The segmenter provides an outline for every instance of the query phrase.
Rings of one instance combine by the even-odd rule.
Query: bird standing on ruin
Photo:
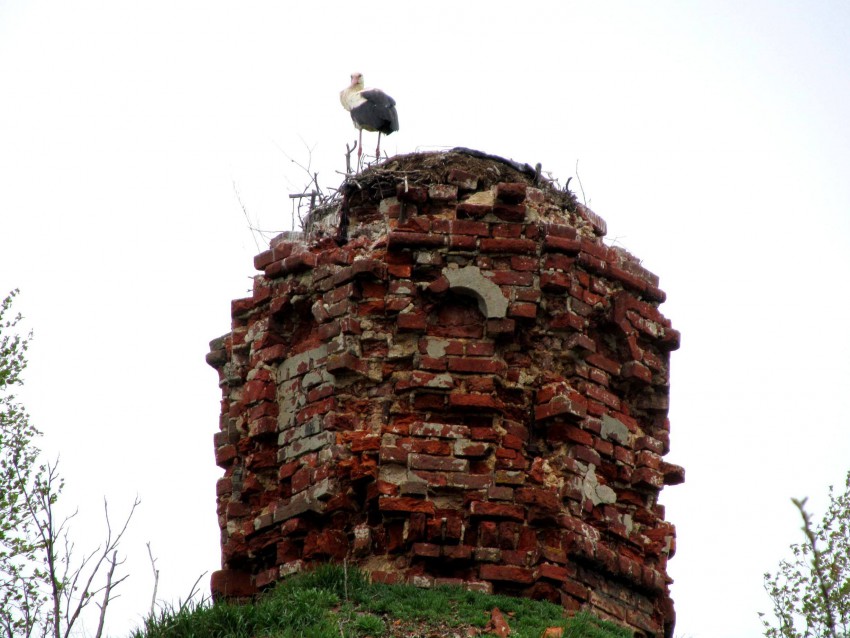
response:
[[[340,99],[343,106],[350,114],[355,127],[359,130],[358,153],[358,163],[362,154],[362,130],[378,132],[378,139],[376,151],[376,158],[380,158],[380,139],[381,133],[387,135],[399,130],[398,115],[395,106],[395,100],[379,89],[365,89],[362,73],[351,73],[351,84],[340,93]]]

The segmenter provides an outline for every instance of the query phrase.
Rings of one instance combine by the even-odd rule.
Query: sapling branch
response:
[[[154,577],[154,583],[150,609],[150,616],[153,617],[155,610],[156,597],[157,593],[159,577],[160,573],[155,564],[156,560],[153,556],[151,548],[151,543],[147,542],[146,544],[151,565]]]

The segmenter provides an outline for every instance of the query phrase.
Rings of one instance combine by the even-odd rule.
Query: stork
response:
[[[380,158],[380,137],[382,132],[387,135],[399,130],[398,116],[395,106],[395,100],[379,89],[365,89],[362,73],[351,73],[351,83],[347,88],[340,92],[340,99],[343,106],[350,114],[355,127],[359,130],[358,157],[359,163],[362,153],[362,130],[378,132],[378,139],[376,151],[376,158]]]

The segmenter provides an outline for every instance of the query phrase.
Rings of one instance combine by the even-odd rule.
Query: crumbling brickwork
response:
[[[623,249],[604,244],[605,222],[524,167],[457,151],[397,157],[348,181],[333,208],[315,212],[306,238],[282,234],[257,258],[253,295],[232,302],[232,332],[212,342],[208,362],[217,369],[223,394],[220,430],[215,437],[215,458],[224,473],[217,486],[223,567],[211,579],[215,596],[244,597],[314,562],[349,559],[383,582],[411,582],[424,587],[445,584],[545,598],[571,609],[585,608],[651,636],[671,635],[674,619],[665,566],[675,547],[675,532],[657,499],[662,486],[683,482],[684,470],[662,460],[669,447],[669,353],[679,345],[679,335],[657,308],[664,298],[656,277]]]

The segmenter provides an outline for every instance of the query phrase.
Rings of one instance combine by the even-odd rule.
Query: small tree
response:
[[[15,486],[22,483],[32,485],[38,469],[36,465],[38,450],[32,443],[41,433],[29,422],[29,417],[17,400],[13,390],[22,384],[21,376],[27,364],[26,355],[31,335],[21,336],[16,329],[21,316],[8,317],[16,290],[5,297],[0,305],[0,627],[6,637],[21,636],[30,637],[39,626],[43,629],[45,594],[39,589],[44,577],[36,556],[39,547],[33,532],[33,522],[26,498]]]
[[[781,561],[777,572],[773,575],[769,572],[764,575],[764,586],[772,600],[776,622],[775,627],[761,613],[765,636],[769,638],[850,638],[850,472],[847,473],[844,492],[837,495],[831,486],[829,490],[829,505],[819,526],[814,525],[805,507],[807,499],[791,499],[802,517],[804,538],[802,543],[791,545],[793,559]]]
[[[114,588],[127,577],[116,577],[114,570],[124,562],[118,559],[117,548],[139,501],[135,500],[120,530],[113,530],[105,501],[106,532],[103,544],[90,552],[78,555],[69,534],[69,523],[76,513],[63,518],[57,517],[56,506],[65,484],[57,470],[58,462],[38,464],[40,451],[34,443],[41,434],[30,422],[28,415],[11,391],[22,384],[21,375],[27,364],[26,356],[31,334],[22,337],[16,330],[21,315],[7,318],[16,293],[15,289],[0,303],[0,630],[5,638],[32,637],[68,638],[85,607],[99,599],[100,615],[95,638],[102,636],[107,606],[115,597]]]

